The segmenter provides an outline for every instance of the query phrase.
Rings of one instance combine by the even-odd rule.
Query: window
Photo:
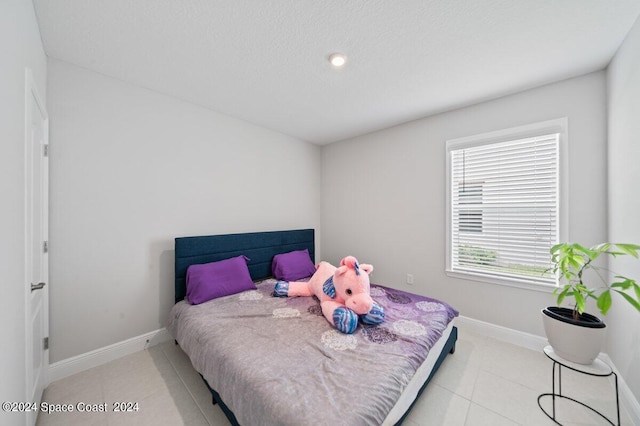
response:
[[[447,141],[447,232],[447,272],[465,278],[470,278],[517,285],[556,285],[556,277],[550,272],[551,260],[549,249],[559,241],[564,223],[562,211],[566,204],[562,201],[561,180],[561,151],[566,150],[566,118],[467,138]]]

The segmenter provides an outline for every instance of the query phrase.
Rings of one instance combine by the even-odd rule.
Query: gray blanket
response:
[[[257,284],[257,289],[195,305],[182,301],[173,306],[167,327],[192,362],[194,367],[220,395],[225,404],[232,410],[241,425],[332,425],[380,425],[443,331],[458,312],[447,304],[436,300],[372,284],[371,295],[385,310],[386,322],[376,326],[366,326],[361,323],[354,334],[346,335],[335,330],[323,317],[317,299],[311,297],[293,298],[272,298],[275,280],[267,280]]]

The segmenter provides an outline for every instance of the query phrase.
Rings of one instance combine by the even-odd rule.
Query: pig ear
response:
[[[323,285],[323,292],[328,296],[332,298],[336,298],[336,292],[335,287],[333,281],[333,277],[328,278]]]
[[[354,268],[356,263],[358,263],[357,259],[353,256],[348,256],[344,258],[343,258],[340,263],[340,266],[346,265],[347,266]]]
[[[374,268],[373,269],[373,265],[367,264],[360,264],[360,269],[367,273],[367,274],[371,274]]]

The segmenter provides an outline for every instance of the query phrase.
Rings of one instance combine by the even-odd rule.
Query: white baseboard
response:
[[[477,334],[489,337],[533,350],[537,350],[541,351],[548,343],[547,339],[543,337],[523,332],[463,316],[458,316],[455,321],[455,325],[460,325],[461,328]]]
[[[165,328],[164,328],[138,336],[101,348],[79,355],[53,363],[49,365],[49,383],[89,369],[95,367],[166,341],[174,339]]]
[[[467,330],[473,333],[509,343],[532,350],[541,351],[548,343],[547,339],[543,337],[515,330],[463,316],[456,317],[455,323],[462,330]],[[640,425],[640,405],[608,354],[602,352],[598,357],[611,366],[618,378],[618,385],[621,403],[624,405],[631,420],[631,424]],[[613,384],[614,380],[612,375],[611,381]]]

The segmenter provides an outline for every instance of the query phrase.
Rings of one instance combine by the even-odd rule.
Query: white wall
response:
[[[200,107],[88,71],[60,61],[49,60],[49,85],[51,199],[50,236],[51,361],[55,362],[164,327],[173,301],[173,238],[179,236],[305,228],[320,229],[320,148],[315,146]]]
[[[608,68],[608,139],[609,143],[608,160],[609,198],[608,202],[609,228],[609,241],[640,243],[640,222],[638,212],[640,208],[640,100],[640,20],[637,21]],[[621,297],[614,299],[614,305],[608,319],[609,354],[620,371],[636,399],[640,401],[640,318],[640,314],[625,303]],[[627,259],[610,263],[611,269],[618,273],[640,280],[640,262]]]
[[[569,173],[570,185],[569,238],[590,244],[606,240],[606,108],[605,72],[598,72],[477,105],[437,115],[327,146],[322,150],[322,245],[324,258],[335,262],[348,253],[374,265],[373,282],[442,299],[450,303],[465,316],[537,335],[544,335],[539,310],[554,302],[549,293],[450,278],[445,273],[445,140],[563,117],[569,117]],[[405,284],[406,273],[415,274],[415,285]]]
[[[28,0],[5,0],[0,3],[0,193],[1,197],[0,212],[0,257],[1,273],[0,322],[3,326],[0,354],[0,401],[24,401],[26,396],[25,367],[25,246],[24,198],[25,194],[24,170],[25,86],[25,66],[33,70],[35,82],[43,97],[46,89],[46,59],[41,42],[32,2]],[[20,424],[16,415],[0,412],[0,424]]]

